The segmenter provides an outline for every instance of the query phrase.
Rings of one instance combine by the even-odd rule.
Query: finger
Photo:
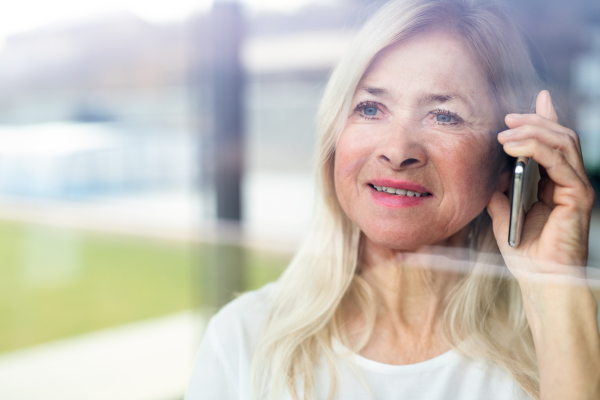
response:
[[[507,196],[497,190],[492,196],[487,206],[487,210],[492,220],[494,235],[500,248],[502,249],[507,247],[508,233],[510,221],[510,202]]]
[[[552,101],[550,94],[547,90],[542,90],[538,95],[536,101],[536,114],[557,123],[558,121],[558,117],[556,112],[553,106]]]
[[[556,205],[554,202],[554,183],[545,171],[544,167],[539,166],[540,170],[540,179],[538,182],[538,187],[537,196],[538,200],[546,204],[550,209],[554,209]]]
[[[516,157],[521,156],[533,158],[540,165],[544,167],[551,180],[560,186],[567,188],[573,188],[582,195],[587,189],[587,184],[582,180],[569,163],[562,152],[550,147],[536,139],[529,139],[521,141],[504,143],[504,151],[511,156]]]
[[[512,141],[520,141],[532,138],[536,139],[555,149],[562,151],[565,155],[568,161],[574,168],[582,179],[587,180],[580,151],[577,146],[577,144],[571,136],[567,134],[543,127],[528,124],[502,132],[498,136],[498,141],[502,144]]]
[[[553,121],[538,114],[524,113],[526,114],[512,113],[506,115],[505,120],[508,127],[513,129],[528,124],[540,126],[550,129],[558,131],[563,131],[566,133],[570,130],[557,122]]]
[[[556,132],[568,136],[575,145],[577,151],[581,156],[581,147],[579,137],[574,131],[542,116],[537,114],[507,114],[505,118],[505,122],[510,131],[511,131],[526,125],[531,125],[545,128]]]
[[[505,118],[505,122],[509,128],[516,128],[525,124],[544,126],[549,129],[564,133],[572,138],[579,153],[581,156],[582,152],[579,138],[575,131],[558,124],[558,117],[552,102],[551,96],[547,90],[543,90],[538,95],[536,101],[536,114],[508,114]]]

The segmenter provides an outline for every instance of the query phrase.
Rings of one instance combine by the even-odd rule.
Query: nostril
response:
[[[401,167],[407,167],[415,163],[418,163],[418,160],[413,158],[410,158],[405,160],[401,163]]]
[[[420,164],[426,162],[420,158],[389,157],[385,154],[380,154],[378,157],[379,160],[385,164],[389,164],[392,168],[397,169],[403,169],[413,167],[418,167]],[[399,161],[403,159],[403,161]]]

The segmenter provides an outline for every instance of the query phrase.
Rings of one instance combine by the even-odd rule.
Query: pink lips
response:
[[[369,189],[374,200],[381,205],[386,207],[401,208],[418,205],[432,197],[432,195],[417,197],[412,197],[400,195],[394,195],[384,192],[380,192],[369,185]],[[422,193],[429,193],[429,191],[423,186],[413,182],[407,181],[402,181],[386,179],[376,179],[369,182],[372,185],[377,186],[381,186],[404,189]]]

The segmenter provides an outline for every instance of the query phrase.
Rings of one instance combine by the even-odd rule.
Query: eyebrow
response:
[[[437,102],[440,103],[444,103],[456,99],[462,102],[468,107],[471,112],[473,112],[473,105],[463,96],[457,93],[429,93],[422,96],[416,101],[419,106],[423,106],[428,104]]]
[[[360,85],[359,90],[363,90],[370,94],[371,94],[378,97],[391,97],[390,93],[385,89],[366,86],[361,86]]]

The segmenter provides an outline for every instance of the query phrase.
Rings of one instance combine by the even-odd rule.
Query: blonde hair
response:
[[[358,35],[349,52],[334,70],[325,92],[317,118],[318,147],[317,158],[320,197],[315,222],[305,241],[279,280],[269,320],[255,353],[252,368],[253,392],[257,399],[268,393],[270,399],[280,399],[286,390],[297,400],[301,394],[304,399],[315,398],[314,368],[322,356],[330,370],[330,399],[336,392],[336,355],[332,347],[332,338],[344,343],[342,307],[349,302],[356,304],[362,313],[367,327],[355,351],[366,345],[374,325],[376,313],[376,301],[371,289],[358,272],[361,231],[346,215],[336,197],[333,170],[336,145],[350,110],[352,98],[359,82],[376,55],[390,45],[427,31],[442,30],[461,39],[488,79],[490,93],[495,105],[498,129],[504,128],[503,117],[507,112],[529,112],[535,95],[539,90],[538,79],[520,35],[508,16],[494,3],[470,0],[396,0],[386,5],[369,20]],[[516,281],[508,279],[505,267],[500,274],[488,274],[487,265],[496,262],[499,253],[488,214],[484,210],[471,224],[470,245],[473,263],[447,298],[443,320],[444,336],[453,347],[466,356],[491,360],[506,370],[531,397],[539,399],[539,377],[532,336],[524,313],[520,290]]]

